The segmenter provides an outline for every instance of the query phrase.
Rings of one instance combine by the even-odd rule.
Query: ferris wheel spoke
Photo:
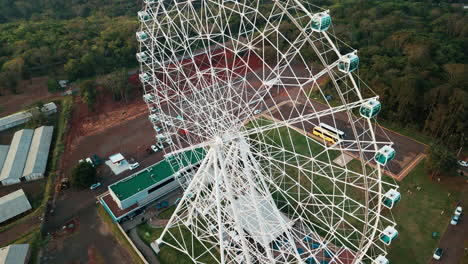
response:
[[[321,262],[328,251],[333,262],[340,263],[374,262],[377,256],[385,258],[386,250],[379,238],[386,226],[396,226],[392,218],[381,214],[386,190],[396,193],[397,185],[382,180],[381,165],[374,166],[374,155],[381,154],[379,146],[392,146],[391,142],[385,139],[376,140],[375,127],[371,121],[376,112],[367,109],[378,97],[362,98],[361,89],[370,90],[353,71],[357,68],[356,53],[341,55],[340,46],[344,45],[328,28],[332,26],[330,13],[303,0],[274,1],[268,4],[258,1],[232,1],[210,0],[173,2],[148,0],[138,16],[142,24],[137,36],[141,48],[137,56],[141,71],[140,76],[145,92],[144,98],[151,112],[150,119],[157,133],[157,140],[171,138],[170,148],[164,148],[165,158],[175,171],[174,176],[186,191],[156,244],[165,243],[185,253],[196,263],[203,263],[209,255],[217,263],[262,263]],[[350,135],[339,140],[312,135],[310,127],[326,121],[330,127],[342,127]],[[327,101],[325,108],[310,99],[317,95],[325,100],[330,89],[337,95],[332,107]],[[351,162],[335,166],[334,161],[345,153],[356,159]],[[314,248],[304,239],[311,236],[319,246]],[[345,261],[340,254],[346,251],[350,259]],[[354,117],[357,107],[361,117]]]
[[[259,127],[255,127],[250,129],[246,129],[246,131],[242,132],[241,135],[247,137],[250,135],[266,132],[273,129],[277,129],[281,127],[289,126],[293,126],[300,122],[305,122],[309,120],[318,119],[325,116],[330,116],[340,112],[346,111],[350,111],[355,108],[360,107],[363,103],[368,101],[370,99],[364,99],[366,100],[361,100],[347,104],[323,110],[293,118],[286,120],[279,121],[272,124],[267,125]]]

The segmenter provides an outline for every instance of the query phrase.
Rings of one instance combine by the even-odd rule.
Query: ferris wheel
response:
[[[360,80],[358,74],[359,58],[357,52],[335,37],[329,12],[302,0],[202,0],[176,1],[146,0],[143,10],[137,13],[142,26],[136,34],[140,47],[137,58],[141,66],[139,78],[145,89],[144,99],[149,108],[158,143],[166,145],[165,158],[171,165],[177,179],[185,191],[161,235],[152,245],[158,250],[162,245],[182,251],[195,263],[371,263],[388,264],[386,247],[399,235],[390,211],[401,198],[397,185],[384,180],[382,170],[395,156],[393,145],[387,138],[376,135],[375,119],[381,108],[378,96]]]

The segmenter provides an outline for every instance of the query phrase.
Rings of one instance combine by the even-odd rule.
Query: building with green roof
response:
[[[200,149],[191,150],[177,154],[161,161],[113,184],[107,187],[112,198],[122,211],[133,206],[136,204],[140,207],[163,196],[179,187],[180,183],[177,179],[177,175],[192,169],[201,162],[206,154],[204,150]]]

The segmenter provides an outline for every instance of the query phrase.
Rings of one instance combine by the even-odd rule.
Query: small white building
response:
[[[109,157],[109,159],[113,164],[120,165],[121,162],[125,160],[124,156],[120,153],[116,153],[118,154],[115,154]]]
[[[0,224],[8,220],[29,210],[32,208],[23,190],[20,189],[16,191],[2,197],[0,197]]]
[[[1,248],[0,249],[0,264],[24,264],[28,263],[30,253],[29,250],[29,244],[13,244],[5,247]]]

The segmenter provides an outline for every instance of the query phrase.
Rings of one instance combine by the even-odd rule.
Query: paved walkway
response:
[[[135,245],[138,249],[144,256],[146,260],[150,263],[160,264],[159,263],[159,262],[155,255],[155,254],[151,247],[149,247],[146,243],[142,241],[137,232],[137,228],[134,228],[130,230],[129,235]]]

